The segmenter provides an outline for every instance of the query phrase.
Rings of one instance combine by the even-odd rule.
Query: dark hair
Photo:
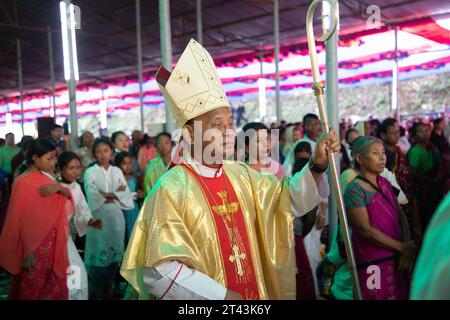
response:
[[[311,144],[309,142],[305,141],[300,141],[295,147],[294,151],[294,155],[298,153],[299,152],[308,152],[310,155],[312,152]]]
[[[251,129],[256,130],[254,131],[263,130],[269,130],[269,128],[264,124],[260,122],[250,122],[246,124],[245,124],[242,130],[245,132]]]
[[[169,138],[171,140],[172,138],[170,134],[166,132],[163,132],[159,133],[156,137],[156,142],[158,142],[158,141],[161,137],[165,136]]]
[[[287,128],[285,127],[280,127],[279,130],[279,137],[280,139],[282,135],[286,133]]]
[[[402,126],[399,127],[400,131],[400,137],[406,136],[405,135],[406,131],[404,127]]]
[[[352,132],[358,132],[360,131],[354,128],[352,128],[348,130],[347,131],[345,134],[345,140],[348,144],[349,142],[349,137]]]
[[[21,139],[21,141],[16,145],[20,147],[21,147],[22,150],[25,150],[27,145],[31,142],[30,141],[34,140],[34,138],[33,137],[28,135],[24,135]]]
[[[57,168],[59,168],[59,170],[63,170],[69,163],[71,161],[75,159],[79,161],[81,165],[81,161],[79,157],[74,152],[68,151],[63,151],[59,156],[57,162]]]
[[[54,126],[53,124],[52,130],[50,131],[52,131],[58,128],[63,129],[63,126],[55,124]]]
[[[397,121],[396,119],[392,118],[386,118],[381,124],[379,127],[379,131],[378,132],[379,134],[383,133],[386,134],[388,129],[390,126],[394,126]]]
[[[379,137],[379,128],[381,124],[379,120],[377,119],[373,119],[369,120],[369,123],[372,127],[372,134],[375,134],[375,136]]]
[[[118,131],[114,132],[111,136],[111,142],[114,144],[116,140],[119,135],[123,135],[128,136],[122,131]]]
[[[270,130],[265,124],[264,124],[260,122],[250,122],[246,124],[245,124],[242,130],[243,130],[244,135],[247,131],[252,130],[253,130],[256,132],[260,130],[266,130],[269,134]],[[246,135],[245,138],[245,143],[247,146],[250,142],[250,137]]]
[[[298,158],[295,162],[292,171],[292,175],[294,175],[298,172],[302,170],[304,166],[308,163],[309,159],[310,158]]]
[[[124,151],[125,152],[120,152],[115,156],[114,163],[115,166],[119,167],[126,157],[128,157],[132,158],[132,156],[130,152]]]
[[[187,121],[186,122],[183,126],[189,126],[193,127],[194,123],[194,119],[196,119],[195,118],[191,119]]]
[[[150,136],[146,133],[145,133],[142,138],[141,143],[142,146],[146,145],[151,138],[151,136]]]
[[[102,137],[95,139],[93,147],[94,158],[95,156],[95,152],[98,146],[102,144],[105,144],[110,147],[110,148],[113,152],[114,148],[111,142],[111,141],[108,137]]]
[[[303,121],[303,126],[305,127],[309,121],[316,119],[318,120],[319,119],[317,115],[312,113],[310,113],[306,114],[303,118],[302,123]]]
[[[13,136],[15,135],[11,132],[10,132],[6,134],[5,137],[6,138],[11,135]]]
[[[435,128],[440,122],[444,120],[445,119],[441,117],[436,119],[433,121],[433,124]]]
[[[33,157],[35,154],[39,157],[41,157],[46,154],[50,152],[55,151],[56,149],[53,143],[51,143],[48,139],[44,139],[40,138],[41,139],[32,140],[28,145],[27,151],[26,154],[26,164],[29,165],[34,164]]]
[[[414,123],[412,127],[409,130],[409,136],[412,138],[416,135],[418,130],[419,126],[426,126],[424,127],[428,126],[424,123],[422,122],[418,122]]]

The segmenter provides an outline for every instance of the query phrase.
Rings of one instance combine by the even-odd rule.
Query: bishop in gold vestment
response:
[[[237,292],[242,299],[295,299],[296,292],[293,218],[304,215],[328,197],[329,191],[325,176],[313,173],[309,166],[289,179],[278,180],[273,176],[258,173],[243,163],[234,161],[223,161],[219,166],[210,167],[191,154],[185,154],[180,164],[170,169],[158,182],[149,194],[136,222],[120,273],[137,291],[141,298],[155,297],[162,299],[223,299],[229,297],[230,291]],[[179,126],[186,126],[191,119],[205,119],[205,115],[213,114],[219,119],[232,117],[226,97],[216,72],[212,59],[205,49],[195,41],[191,39],[169,79],[158,81]],[[338,139],[335,135],[327,137],[318,149],[316,159],[320,159],[323,166],[327,160],[325,146],[338,150]]]

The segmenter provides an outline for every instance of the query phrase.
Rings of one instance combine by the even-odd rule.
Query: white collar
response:
[[[207,166],[202,164],[192,157],[192,156],[188,155],[184,160],[184,162],[190,166],[196,173],[204,177],[209,178],[221,177],[223,171],[222,167],[218,168],[215,168]]]
[[[103,174],[108,175],[110,175],[111,174],[113,165],[111,163],[108,167],[108,169],[106,169],[100,165],[98,164],[96,164],[97,166]]]

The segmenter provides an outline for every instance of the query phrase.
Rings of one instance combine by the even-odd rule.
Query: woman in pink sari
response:
[[[410,240],[408,225],[399,205],[391,185],[386,179],[380,176],[384,169],[386,162],[386,157],[382,140],[369,136],[363,136],[355,140],[352,151],[356,169],[360,173],[346,188],[344,195],[344,200],[352,231],[351,237],[363,299],[378,300],[397,299],[407,299],[409,287],[408,276],[412,269],[412,264],[415,254],[415,246]]]

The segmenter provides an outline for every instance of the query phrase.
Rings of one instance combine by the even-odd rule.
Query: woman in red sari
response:
[[[45,172],[51,172],[56,161],[56,149],[50,141],[43,139],[38,139],[30,143],[26,159],[28,170],[16,179],[14,183],[5,223],[0,239],[0,266],[12,274],[9,293],[9,300],[64,300],[68,299],[67,272],[69,265],[67,249],[68,231],[67,211],[73,207],[72,199],[67,199],[68,195],[64,195],[65,190]]]

